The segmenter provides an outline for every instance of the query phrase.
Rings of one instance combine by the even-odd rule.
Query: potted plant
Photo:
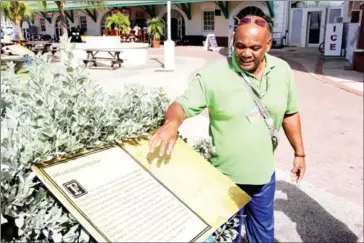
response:
[[[119,36],[121,33],[126,34],[124,33],[129,33],[131,28],[130,27],[130,21],[128,17],[119,12],[107,17],[106,22],[107,28],[110,29],[111,29],[113,25],[118,31],[117,31]]]
[[[162,19],[158,17],[154,17],[154,18],[148,20],[147,22],[148,30],[148,34],[153,36],[153,47],[155,48],[159,48],[160,46],[160,37],[164,35],[163,30],[164,25]]]

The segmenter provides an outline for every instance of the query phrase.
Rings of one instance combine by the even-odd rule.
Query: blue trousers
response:
[[[239,223],[236,229],[239,233],[238,237],[233,242],[242,242],[242,237],[240,233],[242,228],[242,225],[245,224],[246,233],[248,242],[256,242],[263,243],[274,242],[274,199],[276,183],[275,173],[274,172],[269,183],[264,185],[238,185],[241,189],[245,191],[248,195],[252,197],[252,200],[243,208],[239,212],[235,217],[239,218]]]

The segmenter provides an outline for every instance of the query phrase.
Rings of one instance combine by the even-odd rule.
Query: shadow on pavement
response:
[[[219,50],[219,54],[221,54],[223,56],[227,57],[228,52],[228,48],[226,47],[224,47]]]
[[[334,217],[329,213],[317,202],[310,197],[304,192],[299,189],[294,185],[283,181],[277,181],[276,190],[279,190],[287,194],[287,200],[279,199],[275,200],[275,211],[281,211],[287,215],[297,226],[297,232],[300,236],[303,242],[357,242],[357,237],[345,224]]]
[[[246,240],[246,235],[245,235],[241,238],[243,238],[241,243],[248,243],[247,238]],[[274,239],[274,243],[278,243],[280,242],[276,239]]]

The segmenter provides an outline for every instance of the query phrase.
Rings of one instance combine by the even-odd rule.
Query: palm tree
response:
[[[65,37],[68,37],[68,33],[67,29],[65,12],[66,4],[67,1],[66,0],[62,0],[60,1],[54,1],[54,2],[56,5],[60,14],[60,18],[61,32]],[[97,7],[102,8],[104,5],[103,1],[89,1],[79,0],[81,1],[76,1],[79,3],[83,5],[85,6],[83,7]],[[40,1],[40,3],[46,10],[47,6],[47,2],[49,1]]]
[[[0,9],[0,13],[6,18],[10,20],[15,23],[19,37],[19,41],[24,40],[24,38],[21,26],[22,20],[27,19],[31,19],[33,18],[33,14],[31,9],[29,5],[28,5],[26,1],[1,1]]]

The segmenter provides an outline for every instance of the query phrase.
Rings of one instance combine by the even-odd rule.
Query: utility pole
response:
[[[167,41],[164,42],[164,69],[169,71],[173,71],[175,68],[175,44],[173,40],[171,38],[171,1],[167,1],[167,37],[168,37]]]

